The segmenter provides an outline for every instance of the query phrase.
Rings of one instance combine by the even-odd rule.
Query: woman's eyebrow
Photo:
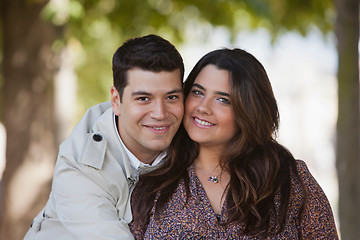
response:
[[[206,91],[206,90],[202,85],[195,83],[194,82],[193,87],[196,87],[202,90]]]
[[[218,91],[217,90],[216,94],[223,96],[229,97],[230,96],[229,93]]]
[[[218,95],[229,97],[230,95],[230,94],[225,92],[219,91],[214,92]],[[196,87],[206,92],[206,90],[202,85],[195,83],[194,82],[193,87]]]

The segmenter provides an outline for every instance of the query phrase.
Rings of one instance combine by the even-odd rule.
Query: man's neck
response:
[[[151,165],[153,163],[157,156],[159,156],[160,152],[157,152],[153,153],[142,153],[134,154],[134,155],[138,160],[144,164],[148,164]]]

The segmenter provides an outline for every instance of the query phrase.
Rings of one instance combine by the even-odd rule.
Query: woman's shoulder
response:
[[[304,160],[300,159],[295,159],[296,164],[298,169],[300,168],[301,169],[302,168],[306,168],[307,170],[307,165]]]
[[[306,162],[300,159],[296,159],[295,161],[297,170],[299,175],[301,176],[299,177],[310,174],[310,172],[306,163]]]
[[[311,191],[313,190],[322,192],[321,188],[317,181],[312,174],[309,169],[305,161],[298,159],[296,159],[296,161],[297,173],[299,177],[301,182],[304,184],[307,189]]]
[[[317,185],[317,182],[313,176],[308,168],[308,166],[304,160],[297,159],[295,160],[296,166],[296,171],[298,172],[294,173],[293,170],[291,174],[292,177],[291,178],[294,185],[300,188],[302,188],[299,186],[303,185],[306,187],[304,188],[309,188],[309,186]]]
[[[296,160],[296,163],[298,174],[307,192],[306,196],[305,207],[301,222],[301,227],[300,227],[302,234],[305,239],[317,239],[322,238],[331,239],[338,239],[336,227],[334,221],[332,210],[329,202],[325,193],[317,181],[313,176],[308,168],[306,163],[302,160]],[[298,192],[294,192],[292,196],[296,199],[299,195]]]

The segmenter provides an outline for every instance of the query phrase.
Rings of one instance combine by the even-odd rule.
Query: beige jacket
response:
[[[127,156],[118,138],[113,122],[113,114],[110,102],[106,102],[90,108],[76,126],[70,136],[61,144],[54,172],[51,194],[45,207],[34,219],[32,226],[25,237],[26,240],[36,239],[41,240],[70,240],[74,239],[95,240],[133,239],[128,227],[128,224],[132,219],[129,197],[136,180],[133,168],[131,167]]]

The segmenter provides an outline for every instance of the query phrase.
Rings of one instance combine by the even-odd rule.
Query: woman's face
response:
[[[230,99],[230,76],[228,70],[221,70],[213,65],[208,65],[204,67],[196,78],[185,102],[185,110],[183,123],[186,130],[191,139],[201,145],[199,146],[213,146],[219,148],[224,148],[237,131]]]

